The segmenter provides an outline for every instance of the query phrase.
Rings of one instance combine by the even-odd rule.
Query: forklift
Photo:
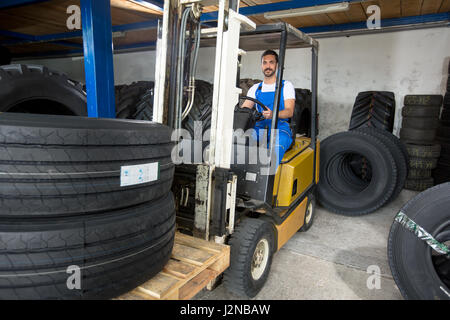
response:
[[[179,231],[206,240],[231,245],[230,267],[224,273],[223,282],[228,290],[240,296],[253,297],[261,290],[269,275],[273,254],[298,232],[308,230],[313,223],[316,187],[319,177],[319,156],[320,144],[317,138],[317,88],[318,42],[285,22],[256,26],[254,22],[239,13],[239,0],[165,0],[163,20],[159,23],[156,53],[155,84],[153,120],[171,126],[175,132],[182,132],[184,120],[191,110],[195,89],[195,73],[200,47],[215,47],[214,78],[210,119],[209,144],[203,149],[204,141],[200,141],[203,158],[195,163],[177,163],[173,186],[177,212],[177,227]],[[236,132],[243,132],[263,118],[256,109],[250,110],[239,109],[239,101],[252,98],[241,96],[242,90],[238,88],[240,73],[241,57],[249,51],[263,51],[267,49],[279,49],[279,59],[270,138],[267,142],[265,151],[269,161],[252,163],[233,161],[239,149],[248,156],[255,152],[248,138],[237,142]],[[275,162],[275,143],[286,50],[288,48],[310,48],[312,55],[311,84],[312,100],[309,135],[295,133],[299,130],[294,120],[290,120],[293,142],[279,164]],[[214,5],[218,7],[217,25],[203,22],[203,8]],[[173,154],[187,154],[182,146],[197,144],[177,133],[172,136],[177,144]],[[265,106],[259,101],[253,99],[258,105]],[[204,137],[202,130],[199,139]]]

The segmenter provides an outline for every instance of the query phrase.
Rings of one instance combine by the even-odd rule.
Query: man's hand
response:
[[[263,115],[265,119],[272,119],[272,111],[270,109],[266,109],[266,110],[262,112],[262,116]]]

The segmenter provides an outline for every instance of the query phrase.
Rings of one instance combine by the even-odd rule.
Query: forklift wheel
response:
[[[237,227],[229,242],[231,249],[230,267],[225,271],[224,278],[224,286],[231,292],[240,296],[246,296],[252,298],[261,290],[265,283],[269,274],[272,261],[272,257],[275,249],[275,237],[272,225],[268,222],[260,219],[245,218]]]
[[[304,223],[302,227],[301,227],[299,231],[301,232],[305,232],[310,229],[313,223],[315,214],[316,202],[315,196],[311,193],[308,197],[307,209],[306,210],[305,214]]]

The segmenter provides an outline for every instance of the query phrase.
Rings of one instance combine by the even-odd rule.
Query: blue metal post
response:
[[[88,117],[115,118],[114,74],[113,67],[113,53],[112,30],[111,13],[110,0],[81,0],[81,4],[84,52],[85,72],[88,106]]]

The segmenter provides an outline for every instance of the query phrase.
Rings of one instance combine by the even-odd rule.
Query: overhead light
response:
[[[163,11],[163,8],[159,7],[159,6],[145,0],[128,0],[131,2],[142,6],[153,10],[159,11]]]
[[[264,13],[264,18],[269,19],[276,19],[293,17],[313,15],[320,14],[332,13],[346,11],[349,9],[349,2],[344,2],[336,4],[324,5],[307,7],[285,10],[269,12]]]

